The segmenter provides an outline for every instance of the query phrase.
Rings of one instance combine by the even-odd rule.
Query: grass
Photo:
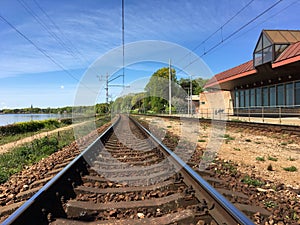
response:
[[[289,172],[293,172],[297,171],[297,168],[295,166],[291,166],[289,167],[285,167],[283,168],[284,170]]]
[[[273,161],[278,161],[278,158],[270,156],[268,156],[268,160]]]
[[[281,144],[280,142],[280,145],[285,146],[289,143],[286,142],[282,142]]]
[[[263,157],[256,157],[256,160],[259,161],[265,161],[265,158]]]
[[[222,137],[225,138],[225,143],[227,144],[229,141],[234,140],[236,139],[228,134],[226,134]]]
[[[261,181],[257,179],[253,179],[248,175],[247,175],[240,181],[246,184],[251,185],[256,187],[264,185],[264,182]]]
[[[234,147],[233,149],[236,151],[241,151],[241,149],[239,148]]]
[[[206,140],[200,139],[199,138],[198,142],[206,142]]]
[[[0,135],[0,145],[3,145],[12,142],[17,141],[24,138],[32,136],[36,134],[49,131],[54,130],[58,128],[67,126],[69,124],[62,123],[56,122],[58,123],[52,123],[48,121],[55,121],[52,119],[49,120],[41,121],[41,123],[45,123],[45,127],[44,128],[37,131],[31,132],[22,133],[10,135]],[[24,122],[24,124],[27,123],[31,123],[29,122]]]
[[[277,204],[275,202],[271,201],[267,201],[263,203],[265,204],[264,205],[268,208],[273,208],[277,206]]]
[[[25,144],[19,147],[18,147],[7,153],[0,155],[0,183],[3,183],[8,180],[11,175],[18,172],[22,170],[24,166],[32,165],[33,164],[48,156],[74,141],[74,137],[73,130],[68,130],[66,131],[62,131],[54,135],[49,136],[39,139],[37,139],[30,143]]]
[[[169,125],[168,127],[167,125],[167,128],[171,128],[173,127]]]
[[[33,141],[20,146],[20,147],[15,148],[8,152],[0,155],[0,184],[6,182],[10,176],[21,171],[25,166],[29,166],[35,163],[57,151],[68,145],[74,141],[74,136],[73,129],[68,129],[68,130],[57,132],[55,133],[40,139],[37,139]],[[99,127],[106,123],[110,120],[110,116],[107,116],[96,119],[96,126]]]

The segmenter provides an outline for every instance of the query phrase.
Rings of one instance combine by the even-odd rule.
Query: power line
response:
[[[80,82],[80,80],[78,79],[71,73],[66,69],[58,62],[48,54],[47,53],[46,51],[42,49],[37,45],[29,38],[18,29],[5,18],[0,14],[0,19],[1,19],[6,23],[21,36],[37,49],[37,50],[50,60],[52,62],[60,68],[67,74],[72,78],[77,81]],[[87,88],[89,91],[90,89],[90,88],[81,82],[81,84]]]
[[[122,62],[123,66],[122,64],[123,68],[122,66],[123,76],[123,85],[124,87],[125,71],[125,67],[124,69],[125,63],[125,48],[124,44],[125,40],[123,39],[125,39],[124,34],[125,29],[124,24],[124,18],[125,20],[124,16],[125,18],[124,13],[124,0],[122,0]]]
[[[200,46],[206,42],[213,36],[220,31],[222,32],[222,31],[224,27],[225,26],[229,23],[243,11],[255,0],[252,0],[249,2],[236,13],[229,19],[218,29],[210,35],[205,39],[198,45],[191,50],[194,51],[200,47]]]
[[[36,0],[33,0],[34,2],[40,10],[47,18],[50,22],[56,29],[67,42],[71,45],[72,49],[74,49],[81,58],[85,63],[88,63],[88,61],[84,55],[79,51],[70,39],[68,39],[64,33],[60,28],[52,19],[49,15],[41,6]]]
[[[221,31],[222,41],[223,39],[223,28],[228,24],[243,11],[255,0],[251,0],[230,18],[219,28],[212,33],[205,39],[199,44],[192,49],[191,51],[195,51],[197,49],[211,38],[220,31]],[[180,61],[184,58],[190,54],[191,53],[188,53],[182,57],[179,61]]]
[[[273,14],[264,20],[259,23],[257,23],[257,24],[246,31],[242,33],[233,39],[234,40],[235,40],[246,34],[254,29],[258,26],[264,23],[274,17],[281,13],[293,5],[299,2],[300,0],[295,0],[295,1],[289,4],[285,7],[281,9],[277,12]],[[215,48],[214,51],[210,52],[211,53],[217,50]]]
[[[77,58],[72,50],[65,44],[63,40],[62,40],[49,28],[47,24],[43,22],[43,21],[28,5],[22,0],[18,0],[18,1],[25,10],[39,23],[52,38],[57,41],[59,45],[67,51],[69,55],[74,56],[72,57]]]
[[[197,58],[191,62],[181,69],[177,73],[181,72],[188,67],[194,63],[199,60],[199,58],[203,56],[210,52],[222,44],[236,34],[246,27],[250,24],[252,23],[260,17],[269,11],[281,2],[284,0],[280,0],[276,2],[268,8],[262,12],[252,19],[242,26],[240,27],[229,35],[224,39],[223,39],[219,42],[213,46],[208,50],[206,51],[198,58]]]

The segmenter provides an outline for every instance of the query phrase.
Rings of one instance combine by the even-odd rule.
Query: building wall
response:
[[[199,108],[199,115],[202,117],[209,117],[211,118],[213,114],[218,115],[223,113],[231,115],[233,114],[233,99],[232,95],[230,91],[215,91],[211,92],[205,92],[201,93],[199,97],[200,101]]]

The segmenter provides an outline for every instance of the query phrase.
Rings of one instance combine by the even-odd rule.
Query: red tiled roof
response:
[[[276,59],[272,65],[272,69],[273,68],[284,65],[290,63],[295,62],[300,60],[300,41],[295,43],[287,47],[283,53]]]
[[[205,88],[212,87],[220,83],[222,83],[231,80],[256,73],[256,71],[254,67],[253,66],[253,60],[251,60],[247,62],[233,68],[220,73],[215,75],[215,76],[206,83]],[[299,41],[287,47],[283,52],[272,64],[272,68],[274,68],[282,66],[291,63],[295,62],[300,61],[300,41]]]
[[[235,67],[220,73],[215,75],[215,76],[206,83],[205,87],[209,87],[221,82],[225,82],[225,80],[232,80],[229,78],[235,79],[244,75],[248,75],[248,71],[250,75],[251,74],[257,71],[253,68],[253,60],[251,60],[247,62]]]

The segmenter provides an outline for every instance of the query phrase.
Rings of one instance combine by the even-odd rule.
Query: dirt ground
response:
[[[219,134],[219,138],[215,138],[214,140],[220,141],[220,146],[218,146],[217,157],[223,160],[230,160],[237,164],[240,172],[249,174],[254,174],[258,177],[278,183],[283,183],[288,186],[298,189],[300,188],[300,148],[299,137],[291,136],[283,134],[278,134],[255,132],[250,132],[241,128],[228,128],[224,127],[223,133]],[[168,130],[172,133],[179,136],[181,135],[182,121],[175,120],[171,121],[166,119],[147,117],[143,118],[152,124]],[[200,149],[205,149],[211,144],[210,141],[216,131],[214,127],[210,125],[200,124],[200,126],[194,125],[199,128],[198,138],[197,142]],[[284,170],[284,168],[288,168],[293,166],[298,170],[293,172]]]

